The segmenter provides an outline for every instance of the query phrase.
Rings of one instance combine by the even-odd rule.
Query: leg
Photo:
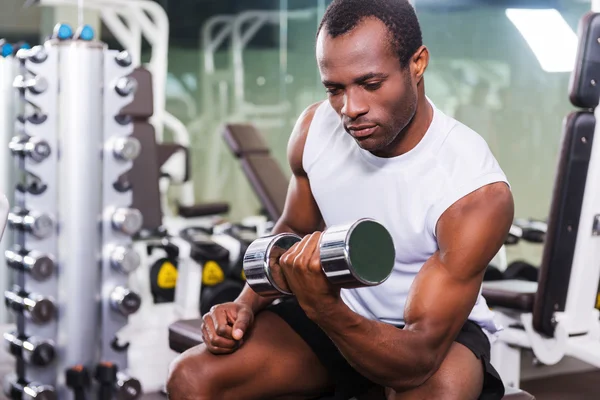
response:
[[[419,387],[410,391],[402,393],[396,393],[391,390],[387,390],[387,396],[388,400],[405,400],[428,399],[453,400],[477,400],[482,390],[484,378],[484,371],[482,361],[477,358],[471,350],[459,343],[454,342],[446,358],[438,370],[429,380]]]
[[[282,397],[310,398],[325,392],[331,385],[327,372],[310,348],[290,326],[274,313],[266,311],[257,315],[254,326],[248,333],[244,345],[232,355],[216,356],[210,353],[201,345],[189,350],[176,359],[171,368],[167,384],[168,397],[173,400],[194,399],[246,400],[257,399],[272,399]]]

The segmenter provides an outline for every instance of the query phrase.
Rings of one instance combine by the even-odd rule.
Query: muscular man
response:
[[[205,343],[183,354],[172,364],[167,389],[172,400],[191,399],[237,400],[248,399],[309,399],[327,395],[336,399],[363,398],[459,400],[501,398],[505,389],[490,362],[490,339],[498,329],[480,291],[485,268],[505,240],[513,217],[513,199],[505,176],[484,140],[475,132],[441,112],[425,95],[424,75],[430,58],[413,8],[406,0],[334,0],[325,14],[318,33],[316,49],[318,66],[329,100],[310,107],[301,115],[289,142],[289,161],[293,172],[285,209],[273,232],[296,232],[304,238],[280,259],[281,270],[295,296],[275,305],[246,288],[235,302],[215,307],[204,319],[202,331]],[[374,218],[384,224],[393,236],[397,254],[391,278],[379,286],[340,291],[328,283],[319,265],[318,242],[323,227],[348,223],[364,217]]]

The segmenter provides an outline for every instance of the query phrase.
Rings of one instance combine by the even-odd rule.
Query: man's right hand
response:
[[[215,306],[207,313],[203,317],[202,332],[203,339],[208,351],[214,354],[229,354],[234,352],[240,347],[243,342],[243,338],[247,331],[251,326],[254,320],[254,313],[251,307],[242,303],[226,303]]]

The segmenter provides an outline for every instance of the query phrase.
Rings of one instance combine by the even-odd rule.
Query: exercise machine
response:
[[[568,115],[565,120],[560,151],[538,282],[502,281],[484,283],[483,295],[494,310],[503,328],[492,348],[492,362],[508,386],[519,388],[522,349],[532,351],[535,358],[541,365],[556,365],[568,355],[600,369],[600,315],[595,307],[600,277],[600,159],[600,143],[596,121],[600,115],[599,101],[600,91],[595,83],[600,75],[600,65],[595,61],[600,53],[600,14],[591,10],[579,22],[579,44],[577,61],[570,83],[570,99],[573,105],[582,109]]]

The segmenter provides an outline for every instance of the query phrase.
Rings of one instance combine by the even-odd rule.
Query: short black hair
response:
[[[365,18],[372,17],[379,19],[388,27],[392,47],[396,52],[402,67],[406,67],[411,57],[423,43],[420,25],[414,8],[408,0],[334,0],[327,9],[323,17],[317,32],[317,37],[324,26],[329,35],[335,38],[351,31]]]

